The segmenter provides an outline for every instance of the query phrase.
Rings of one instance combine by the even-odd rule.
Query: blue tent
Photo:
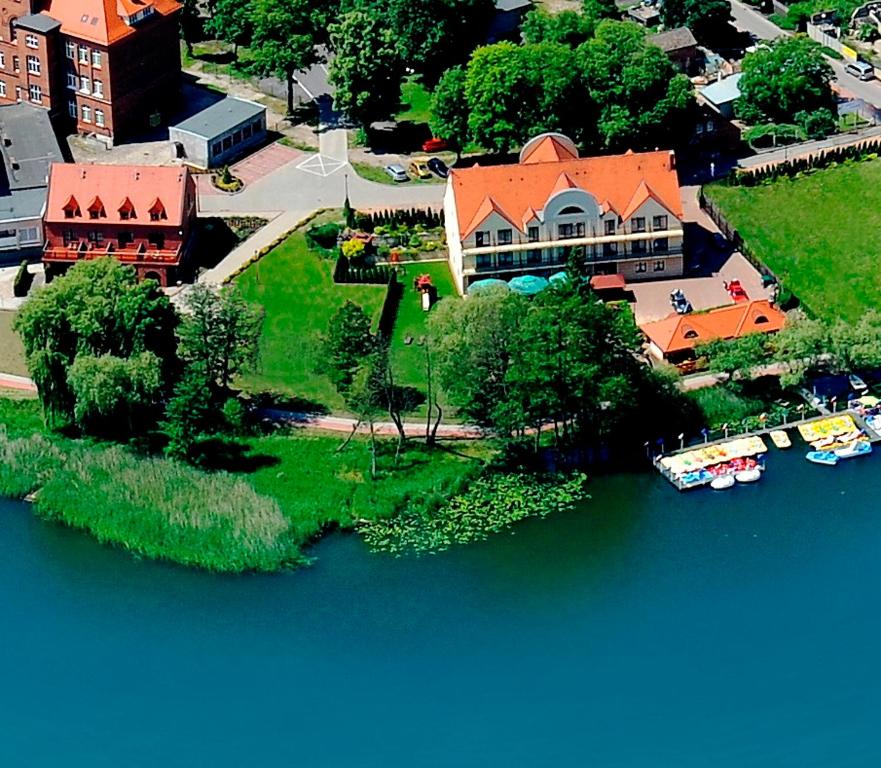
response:
[[[467,289],[467,294],[472,295],[491,288],[500,286],[509,289],[509,284],[502,280],[494,278],[488,278],[486,279],[478,280],[471,284]]]
[[[554,274],[549,277],[549,282],[552,284],[563,284],[569,282],[569,276],[565,271],[561,271]]]
[[[510,289],[522,295],[530,296],[539,293],[548,287],[549,283],[547,279],[531,275],[524,275],[513,278],[508,284]]]

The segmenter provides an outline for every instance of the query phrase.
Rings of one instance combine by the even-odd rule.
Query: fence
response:
[[[714,202],[706,197],[702,188],[698,199],[701,207],[719,228],[722,233],[744,257],[766,279],[778,284],[780,283],[776,275],[755,255],[736,229],[728,221]]]

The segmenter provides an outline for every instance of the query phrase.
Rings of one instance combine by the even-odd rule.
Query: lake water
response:
[[[22,504],[0,503],[0,683],[0,766],[575,766],[877,766],[881,761],[881,487],[878,455],[830,468],[809,465],[795,452],[771,454],[767,475],[758,486],[680,494],[654,475],[608,477],[592,484],[593,500],[577,512],[519,525],[514,533],[434,557],[397,559],[369,554],[354,535],[333,535],[316,547],[313,568],[277,576],[217,577],[162,564],[140,562],[75,532],[36,520]]]

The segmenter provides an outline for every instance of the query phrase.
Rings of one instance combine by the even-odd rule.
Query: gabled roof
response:
[[[163,226],[180,226],[183,222],[189,172],[185,168],[166,166],[127,166],[72,164],[53,164],[50,173],[48,198],[45,216],[46,222],[65,222],[64,211],[71,201],[91,200],[90,207],[101,201],[114,203],[108,207],[104,205],[105,216],[101,216],[101,224],[133,223],[149,226],[151,222],[149,212],[160,199],[169,217],[161,222]],[[132,203],[135,218],[122,219],[121,212],[126,210],[125,201]]]
[[[713,105],[718,106],[733,102],[740,98],[741,93],[739,87],[739,83],[743,73],[738,73],[706,85],[698,91],[702,98]]]
[[[679,27],[649,36],[648,42],[659,47],[664,51],[668,53],[697,46],[697,41],[689,28],[685,27]]]
[[[477,229],[482,222],[493,212],[497,213],[514,226],[517,224],[501,207],[492,197],[486,196],[472,217],[466,230],[469,233]]]
[[[642,205],[650,199],[654,200],[663,207],[667,207],[665,203],[652,189],[645,181],[642,181],[635,191],[633,196],[624,211],[620,213],[621,218],[625,220],[629,219]]]
[[[49,0],[43,14],[59,21],[65,34],[103,45],[107,45],[135,33],[137,29],[137,23],[129,24],[125,19],[150,8],[154,14],[165,16],[175,13],[182,7],[178,0]]]
[[[702,313],[682,315],[673,314],[664,319],[640,325],[640,329],[665,355],[691,349],[700,344],[719,339],[732,339],[753,333],[778,331],[785,325],[785,314],[771,305],[767,299],[729,305]]]
[[[634,200],[653,198],[676,218],[682,218],[682,203],[674,156],[669,150],[599,157],[537,160],[543,146],[566,146],[551,135],[549,144],[545,138],[528,143],[521,154],[527,159],[516,164],[452,169],[449,177],[460,225],[460,237],[466,238],[485,217],[477,214],[487,207],[488,198],[498,211],[516,227],[522,228],[531,211],[542,211],[551,195],[563,188],[579,188],[592,195],[605,211],[626,212]]]

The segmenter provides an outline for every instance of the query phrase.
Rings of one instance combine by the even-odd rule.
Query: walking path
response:
[[[36,392],[36,387],[33,381],[26,377],[5,373],[0,373],[0,388],[14,389],[19,391]]]
[[[868,140],[881,136],[881,126],[874,126],[853,134],[843,134],[835,135],[825,139],[800,143],[793,145],[765,151],[753,156],[743,158],[738,161],[738,166],[742,168],[751,168],[778,164],[813,155],[832,148],[856,145]]]

